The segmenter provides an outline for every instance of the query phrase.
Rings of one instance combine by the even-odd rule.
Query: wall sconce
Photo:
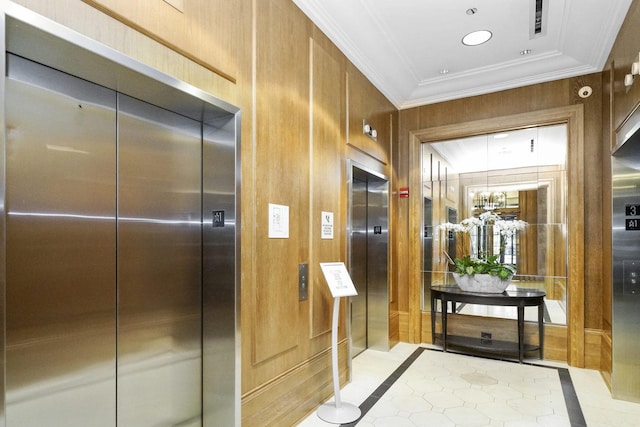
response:
[[[640,75],[640,54],[636,57],[636,61],[632,63],[631,68],[631,73],[625,75],[624,82],[625,87],[629,88],[633,83],[636,75]]]
[[[377,133],[376,129],[373,128],[363,120],[363,133],[371,138],[375,141],[377,141]]]

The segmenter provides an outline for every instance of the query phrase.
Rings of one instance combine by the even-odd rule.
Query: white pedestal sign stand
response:
[[[342,402],[340,396],[338,364],[338,323],[339,315],[340,297],[353,296],[358,294],[345,266],[343,262],[335,262],[333,263],[320,263],[321,268],[334,299],[332,326],[332,357],[333,379],[335,402],[324,404],[318,408],[317,413],[318,417],[327,422],[335,424],[340,424],[353,422],[359,418],[361,414],[360,408],[352,404]]]

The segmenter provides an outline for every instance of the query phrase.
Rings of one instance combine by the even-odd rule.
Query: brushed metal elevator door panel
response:
[[[203,426],[210,427],[236,425],[239,380],[236,367],[239,363],[240,352],[236,350],[238,343],[236,336],[236,296],[236,237],[237,223],[236,200],[236,177],[235,116],[230,116],[204,126],[203,139],[203,210],[204,214],[203,239]]]
[[[368,348],[383,351],[388,351],[389,330],[388,323],[389,302],[388,290],[388,181],[373,176],[369,176],[367,188],[367,288],[367,340]]]
[[[6,344],[6,424],[12,427],[62,427],[111,426],[115,425],[115,244],[116,97],[115,92],[8,54],[8,78],[6,84],[7,231]]]
[[[350,298],[351,304],[351,320],[352,358],[368,348],[367,337],[367,306],[368,284],[367,271],[368,267],[367,250],[367,182],[353,177],[352,184],[351,235],[351,249],[350,274],[359,295]]]
[[[202,267],[201,220],[201,126],[198,122],[123,95],[118,95],[118,251],[118,362],[117,383],[118,427],[173,426],[200,426],[202,417],[201,284]]]

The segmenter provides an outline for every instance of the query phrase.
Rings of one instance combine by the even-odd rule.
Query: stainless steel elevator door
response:
[[[368,333],[368,348],[384,351],[389,350],[389,299],[388,276],[388,181],[374,176],[369,176],[368,182],[367,219],[368,226],[367,231],[367,275],[368,283],[367,287]]]
[[[389,335],[388,320],[389,307],[388,278],[388,181],[358,168],[354,167],[352,172],[351,201],[350,274],[358,292],[357,296],[350,298],[351,306],[351,353],[352,357],[369,348],[384,351],[388,350]]]
[[[115,422],[115,265],[116,133],[115,92],[8,54],[8,78],[6,82],[7,235],[6,338],[6,425],[12,427],[62,427],[113,426]]]
[[[367,193],[367,181],[359,179],[354,176],[352,180],[351,209],[351,251],[350,274],[359,296],[350,298],[351,306],[351,351],[352,357],[367,349],[367,277]]]
[[[118,354],[118,379],[117,383],[118,427],[173,426],[200,426],[202,409],[201,294],[202,255],[201,238],[202,209],[201,154],[201,126],[198,122],[123,95],[119,95],[118,116]]]
[[[613,398],[636,402],[640,402],[640,280],[640,191],[640,134],[637,130],[615,153],[611,158],[612,178],[612,388]]]

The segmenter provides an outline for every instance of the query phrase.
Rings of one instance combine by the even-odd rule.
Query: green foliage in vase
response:
[[[455,268],[455,272],[461,275],[468,275],[472,276],[476,274],[487,274],[498,277],[502,280],[507,280],[515,274],[516,270],[515,266],[511,264],[502,264],[498,262],[498,255],[493,255],[483,259],[480,259],[466,255],[465,257],[454,259]]]

